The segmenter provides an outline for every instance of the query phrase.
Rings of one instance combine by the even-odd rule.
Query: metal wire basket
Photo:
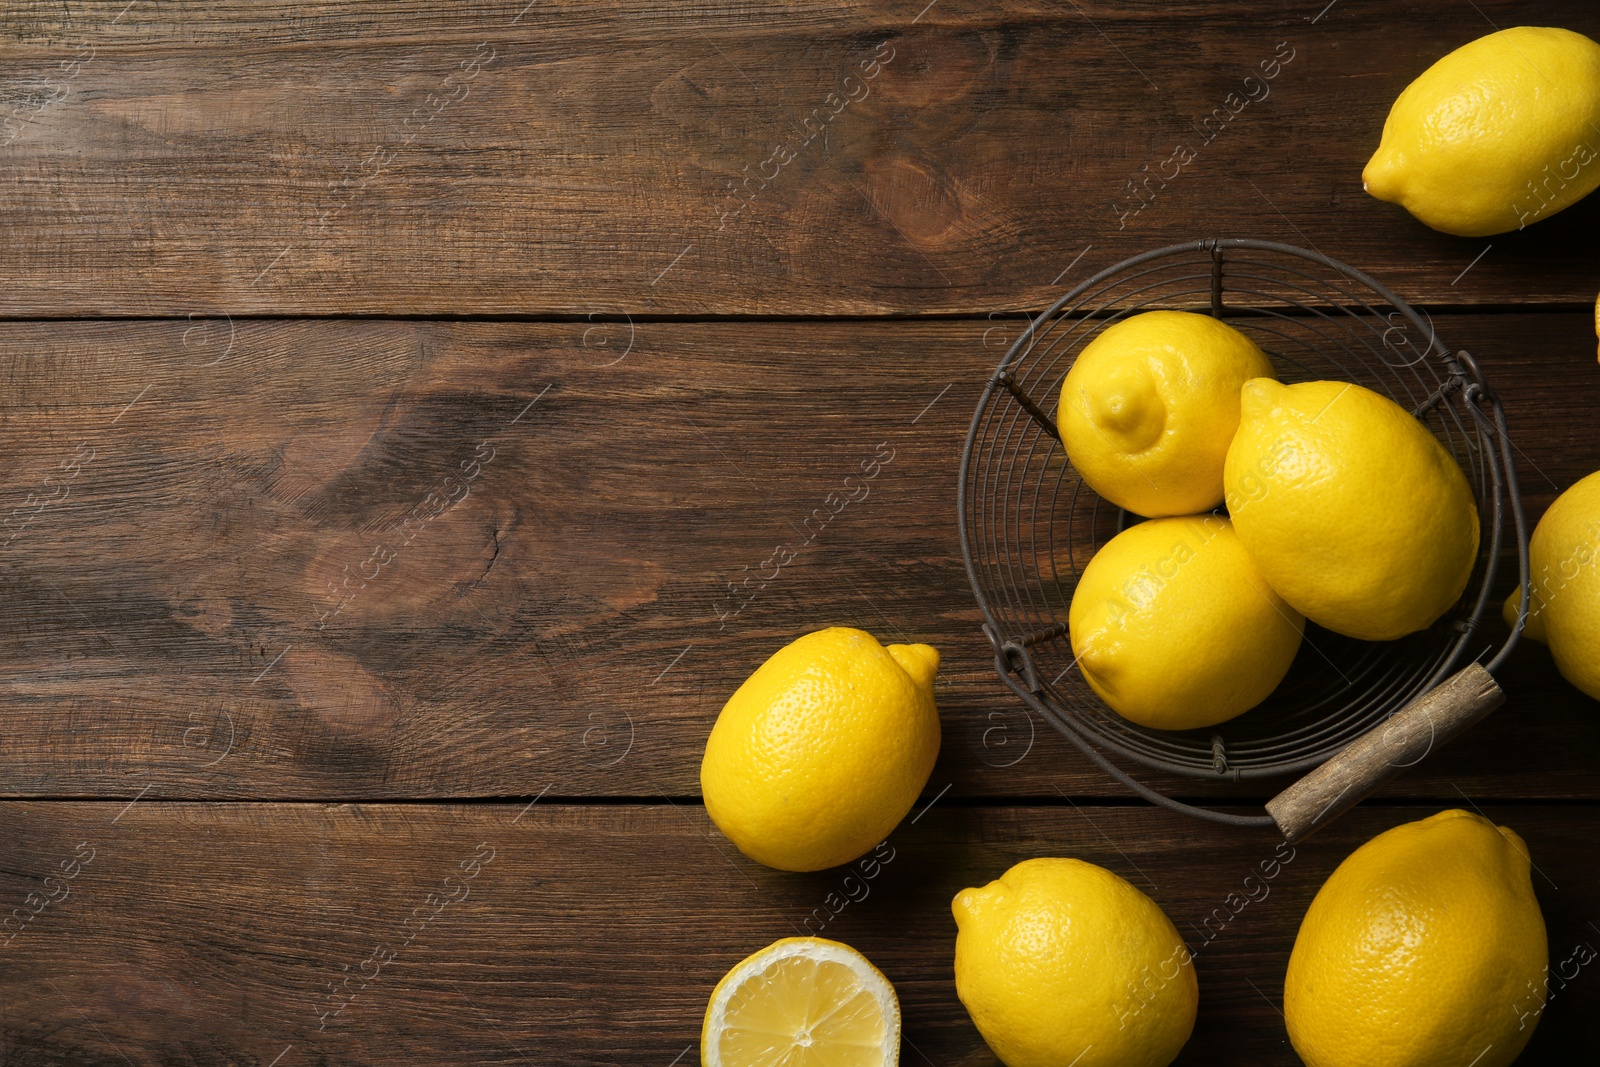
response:
[[[1501,406],[1469,352],[1445,347],[1429,319],[1372,279],[1319,253],[1261,240],[1200,240],[1155,250],[1111,266],[1069,292],[1029,324],[989,379],[967,436],[958,488],[962,550],[998,670],[1008,687],[1106,771],[1158,804],[1218,821],[1250,825],[1270,825],[1272,816],[1236,816],[1176,802],[1130,778],[1108,754],[1160,771],[1215,782],[1297,774],[1321,766],[1498,644],[1485,669],[1491,673],[1503,662],[1520,633],[1521,621],[1505,637],[1491,595],[1505,548],[1514,546],[1521,569],[1525,616],[1528,584],[1526,530]],[[1081,348],[1109,324],[1154,308],[1207,311],[1250,337],[1269,355],[1282,381],[1350,380],[1388,396],[1420,418],[1465,470],[1476,496],[1482,525],[1480,555],[1462,599],[1435,626],[1397,641],[1378,643],[1347,639],[1308,623],[1303,645],[1286,679],[1263,705],[1204,731],[1158,731],[1129,722],[1105,705],[1076,670],[1066,619],[1078,576],[1097,548],[1136,519],[1100,498],[1068,463],[1051,416],[1062,381]],[[1430,719],[1429,748],[1438,737],[1440,722]]]

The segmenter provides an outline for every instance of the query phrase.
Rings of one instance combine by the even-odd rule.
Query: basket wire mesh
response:
[[[1465,663],[1492,650],[1498,638],[1485,634],[1496,573],[1507,537],[1514,537],[1527,596],[1526,534],[1501,407],[1469,353],[1446,348],[1429,319],[1366,275],[1317,253],[1272,242],[1230,239],[1197,241],[1155,250],[1111,266],[1072,290],[1030,324],[990,378],[973,418],[963,456],[958,493],[963,553],[1000,674],[1014,691],[1106,770],[1158,803],[1166,800],[1128,777],[1100,753],[1109,752],[1160,772],[1230,782],[1300,772],[1320,764]],[[1104,704],[1076,669],[1066,619],[1081,568],[1105,541],[1138,520],[1100,498],[1068,463],[1051,416],[1062,380],[1082,347],[1109,324],[1156,308],[1209,312],[1257,342],[1285,383],[1322,379],[1353,381],[1391,398],[1422,420],[1469,477],[1482,523],[1479,557],[1462,599],[1432,627],[1396,641],[1379,643],[1348,639],[1308,623],[1301,649],[1286,679],[1265,703],[1241,716],[1205,730],[1159,731],[1127,721]],[[1168,803],[1221,821],[1263,823],[1267,817],[1222,815]],[[1488,667],[1498,666],[1520,633],[1520,620]]]

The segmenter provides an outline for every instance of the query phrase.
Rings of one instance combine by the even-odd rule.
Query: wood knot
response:
[[[300,706],[314,713],[332,733],[352,738],[372,741],[387,732],[400,715],[401,706],[385,684],[361,665],[354,657],[317,648],[290,648],[273,670],[290,690]]]
[[[965,31],[926,29],[892,40],[890,44],[894,50],[892,58],[882,64],[882,73],[872,84],[884,103],[907,108],[922,109],[955,103],[973,95],[990,82],[997,58],[991,43],[980,35]],[[966,112],[951,109],[951,120],[963,125],[970,117]]]
[[[865,164],[867,192],[874,206],[909,240],[921,245],[941,245],[962,220],[963,211],[956,183],[944,169],[936,164],[903,155],[873,158]]]
[[[332,536],[305,572],[307,626],[323,635],[375,627],[386,630],[401,627],[426,628],[450,621],[462,610],[461,600],[482,586],[502,564],[506,540],[516,523],[515,509],[506,502],[485,499],[462,479],[453,483],[458,500],[446,488],[427,495],[421,503],[381,529],[367,531],[346,530]]]

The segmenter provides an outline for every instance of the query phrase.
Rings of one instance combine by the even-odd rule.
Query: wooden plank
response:
[[[958,549],[953,494],[963,435],[1000,340],[989,320],[892,324],[450,323],[179,321],[0,325],[0,453],[9,456],[0,565],[2,790],[9,795],[301,798],[532,796],[697,794],[700,747],[722,702],[769,653],[801,633],[830,624],[860,625],[887,640],[928,640],[940,648],[944,750],[928,792],[951,785],[955,795],[1117,794],[1123,791],[1018,705],[997,679]],[[1600,389],[1585,315],[1452,316],[1440,331],[1477,351],[1509,409],[1532,514],[1597,463],[1591,432]],[[1596,796],[1589,753],[1600,738],[1594,705],[1555,676],[1545,650],[1526,646],[1503,677],[1510,705],[1389,787],[1403,795]],[[1272,795],[1273,782],[1227,787],[1226,795]],[[1194,793],[1194,784],[1152,777],[1166,789]],[[775,545],[796,555],[771,574]]]
[[[1451,20],[1426,5],[1391,5],[1376,19],[1356,5],[1244,3],[1017,5],[742,5],[720,9],[666,3],[405,5],[129,4],[26,5],[1,16],[0,213],[8,228],[0,316],[216,314],[968,313],[1043,307],[1076,281],[1137,251],[1209,236],[1256,236],[1312,246],[1376,274],[1413,299],[1496,305],[1594,300],[1589,241],[1600,199],[1521,232],[1481,242],[1438,235],[1361,193],[1359,175],[1396,93],[1436,57],[1499,24],[1562,25],[1600,37],[1600,18],[1586,0],[1489,0]]]
[[[0,984],[6,1007],[0,1030],[7,1062],[96,1064],[541,1063],[695,1063],[701,1016],[713,983],[739,958],[779,937],[814,932],[857,946],[895,983],[906,1019],[902,1064],[995,1064],[954,994],[952,896],[1034,855],[1071,855],[1105,866],[1142,888],[1165,909],[1196,954],[1202,1002],[1196,1031],[1179,1064],[1295,1064],[1279,1014],[1284,967],[1302,914],[1322,881],[1358,843],[1393,825],[1432,813],[1433,807],[1362,807],[1314,839],[1290,849],[1268,833],[1227,831],[1144,808],[935,808],[881,845],[878,864],[801,876],[766,870],[737,855],[696,806],[296,805],[145,803],[8,803],[0,806],[0,832],[9,843],[0,896],[13,911]],[[1589,846],[1600,826],[1593,806],[1484,808],[1527,840],[1555,967],[1599,936],[1591,924],[1600,883]],[[1600,980],[1586,967],[1556,989],[1522,1063],[1544,1063],[1600,1040]]]

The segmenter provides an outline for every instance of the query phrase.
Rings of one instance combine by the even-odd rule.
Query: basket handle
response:
[[[1504,693],[1484,666],[1473,663],[1416,699],[1390,717],[1385,726],[1373,728],[1267,803],[1266,808],[1287,841],[1294,843],[1332,821],[1404,769],[1422,760],[1435,746],[1447,742],[1483,718],[1504,701]]]

